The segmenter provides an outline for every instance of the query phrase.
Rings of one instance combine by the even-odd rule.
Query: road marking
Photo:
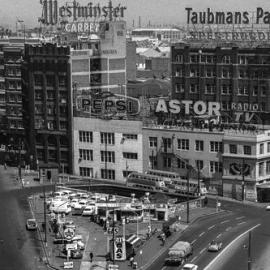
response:
[[[241,217],[237,217],[236,220],[238,220],[246,217],[244,216],[239,216]]]
[[[200,254],[202,254],[206,249],[207,248],[203,248],[199,253]]]
[[[229,222],[229,220],[224,220],[226,221],[222,221],[221,224],[223,224]]]
[[[225,232],[226,231],[228,231],[233,227],[230,227],[226,228]]]
[[[250,231],[254,230],[256,228],[262,224],[258,224],[254,226],[243,233],[241,234],[237,237],[231,242],[216,256],[204,269],[205,270],[211,269],[211,267],[223,254],[226,251],[238,240],[243,236]]]
[[[242,222],[236,224],[238,225],[241,225],[246,223],[246,221]]]
[[[191,244],[193,244],[198,240],[196,239],[192,241]]]
[[[216,238],[220,238],[222,235],[220,232],[219,236],[218,234]]]
[[[205,233],[206,232],[202,232],[199,236],[200,237],[204,235]]]
[[[194,258],[190,261],[193,262],[197,259],[197,257],[199,256],[197,256],[193,257]]]
[[[207,229],[210,230],[216,226],[214,225],[212,225],[212,226]]]

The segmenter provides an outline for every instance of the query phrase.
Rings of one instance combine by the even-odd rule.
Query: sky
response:
[[[262,7],[266,11],[270,12],[269,0],[112,0],[114,6],[120,4],[127,7],[125,19],[128,23],[129,26],[132,26],[134,21],[135,26],[138,26],[139,16],[141,17],[141,25],[145,26],[149,23],[158,25],[171,24],[184,24],[188,18],[185,9],[187,7],[191,7],[197,11],[204,11],[209,7],[216,11],[255,11],[257,7]],[[15,29],[15,24],[17,19],[24,21],[26,27],[31,27],[38,26],[38,19],[41,15],[42,10],[40,0],[0,0],[1,5],[0,14],[0,25],[4,26],[8,26]],[[94,4],[101,3],[108,3],[108,0],[76,0],[81,4],[86,4],[90,2]],[[67,1],[62,0],[58,0],[59,6],[63,5]]]

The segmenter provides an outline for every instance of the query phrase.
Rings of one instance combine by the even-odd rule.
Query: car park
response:
[[[190,263],[186,264],[185,264],[182,269],[183,270],[198,270],[198,266],[194,264]]]
[[[29,230],[37,230],[38,225],[37,227],[37,221],[35,219],[31,218],[32,219],[27,219],[26,224],[26,229]]]
[[[209,244],[208,251],[216,252],[219,251],[222,247],[222,243],[215,240],[214,240]]]

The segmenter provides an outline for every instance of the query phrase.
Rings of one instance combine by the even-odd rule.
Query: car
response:
[[[194,264],[190,263],[186,264],[185,264],[182,269],[183,270],[198,270],[198,266]]]
[[[92,216],[90,215],[94,214],[94,207],[89,205],[87,205],[84,209],[82,213],[82,216]]]
[[[268,211],[270,210],[270,205],[267,205],[265,209]]]
[[[78,205],[79,199],[75,198],[74,198],[73,198],[70,203],[71,207],[74,208],[77,203]]]
[[[37,230],[37,221],[35,219],[31,218],[32,219],[27,219],[26,224],[26,229],[29,230]]]
[[[218,252],[216,251],[219,251],[222,247],[222,242],[219,242],[215,240],[214,240],[209,244],[208,251]]]

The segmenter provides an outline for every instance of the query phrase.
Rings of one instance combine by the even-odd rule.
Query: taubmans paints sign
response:
[[[43,8],[42,18],[39,19],[41,22],[47,25],[56,25],[60,22],[70,21],[75,22],[78,20],[83,20],[83,21],[91,19],[104,19],[108,18],[111,21],[117,18],[123,18],[126,7],[119,4],[115,6],[113,6],[111,1],[108,2],[108,4],[103,6],[98,3],[94,4],[95,3],[90,2],[86,5],[82,5],[74,0],[75,1],[66,2],[65,5],[58,7],[58,0],[41,0],[41,4]]]

